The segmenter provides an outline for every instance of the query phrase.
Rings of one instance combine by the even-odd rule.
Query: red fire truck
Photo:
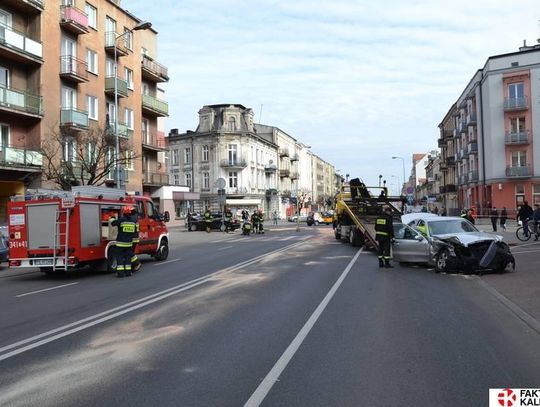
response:
[[[100,187],[85,186],[73,187],[71,191],[38,190],[23,196],[13,196],[8,204],[9,260],[10,267],[38,267],[45,272],[63,271],[73,268],[79,268],[89,265],[93,270],[112,271],[116,267],[115,242],[117,228],[111,225],[113,219],[120,217],[122,207],[128,205],[136,208],[140,231],[140,241],[136,249],[136,254],[149,254],[159,261],[165,260],[168,256],[169,233],[165,224],[169,219],[169,213],[159,214],[150,198],[142,196],[128,196],[124,190]]]

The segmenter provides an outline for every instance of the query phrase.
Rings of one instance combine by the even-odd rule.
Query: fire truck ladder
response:
[[[71,210],[72,209],[64,207],[56,210],[56,215],[54,239],[53,254],[53,263],[52,267],[54,272],[57,269],[62,269],[67,270],[69,251],[69,218]],[[63,258],[63,263],[57,264],[59,258]],[[60,255],[63,249],[63,256]]]

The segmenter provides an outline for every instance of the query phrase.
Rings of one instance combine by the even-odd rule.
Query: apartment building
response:
[[[458,130],[455,126],[455,122],[454,118],[458,115],[457,105],[454,103],[439,125],[440,136],[438,140],[438,146],[440,149],[440,170],[441,174],[439,191],[442,205],[446,208],[446,211],[449,216],[459,215],[460,211],[460,204],[458,199],[457,188],[458,181],[457,180],[456,160],[457,148],[457,134]]]
[[[86,150],[89,156],[93,154],[93,145],[81,146],[85,134],[98,131],[110,138],[109,160],[115,160],[117,134],[128,148],[121,152],[128,160],[121,175],[122,182],[128,190],[150,195],[168,182],[168,175],[163,165],[165,146],[163,118],[168,115],[168,104],[160,98],[158,84],[168,81],[167,68],[157,62],[157,32],[149,25],[122,8],[119,0],[50,0],[46,2],[39,0],[4,0],[0,5],[0,118],[1,134],[0,173],[2,201],[11,194],[23,191],[27,187],[40,185],[42,157],[40,149],[45,141],[58,138],[63,145],[59,159],[82,172],[82,166],[77,156],[79,151]],[[115,186],[116,172],[112,170],[106,180],[106,185]]]
[[[488,57],[484,66],[475,73],[456,102],[455,107],[451,109],[439,127],[444,131],[449,131],[453,128],[453,145],[455,149],[456,177],[460,207],[475,207],[479,211],[487,212],[491,206],[500,207],[504,206],[511,210],[516,208],[523,202],[540,203],[540,172],[536,164],[540,159],[540,143],[536,134],[540,124],[539,106],[536,102],[540,97],[540,45],[530,47],[525,45],[516,52]],[[448,156],[451,143],[448,134],[444,133],[446,158]]]

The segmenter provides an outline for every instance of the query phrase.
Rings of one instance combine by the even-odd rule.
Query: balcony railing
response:
[[[44,10],[44,0],[4,0],[2,1],[26,13],[34,13],[38,12],[39,13]]]
[[[61,14],[60,25],[64,28],[70,31],[75,34],[83,34],[89,32],[88,23],[88,18],[87,14],[73,6],[61,6]]]
[[[117,86],[117,92],[119,97],[128,97],[128,90],[127,81],[123,80],[124,79],[116,78]],[[115,76],[109,76],[105,78],[105,92],[113,96],[115,92]]]
[[[88,114],[86,111],[82,111],[72,108],[67,109],[61,109],[60,116],[60,125],[63,126],[76,128],[87,129],[89,125]]]
[[[528,108],[528,99],[527,97],[523,97],[511,98],[507,97],[504,101],[504,111],[524,110]]]
[[[449,166],[453,166],[455,165],[455,161],[456,161],[454,156],[449,156],[447,157],[446,158],[445,163]]]
[[[290,155],[290,160],[291,162],[298,161],[299,161],[299,155],[296,153],[294,153]]]
[[[293,172],[295,171],[291,172],[290,177],[292,180],[296,180],[299,179],[299,173],[297,172]]]
[[[532,174],[531,170],[531,166],[529,165],[515,166],[511,165],[506,167],[506,176],[509,177],[530,177]]]
[[[474,182],[478,181],[479,178],[478,171],[471,171],[470,173],[469,171],[468,178],[469,182]]]
[[[277,168],[276,165],[268,165],[264,167],[265,173],[273,173],[277,172]]]
[[[143,146],[151,149],[160,150],[166,150],[166,141],[164,138],[163,134],[156,134],[142,131],[142,142]]]
[[[33,167],[33,169],[39,169],[42,165],[42,154],[39,150],[0,144],[0,166],[27,167]]]
[[[75,82],[84,82],[88,81],[87,63],[73,56],[60,56],[60,76],[65,79],[71,80]]]
[[[126,37],[124,36],[119,38],[120,34],[110,31],[105,33],[105,48],[108,53],[114,54],[115,45],[116,43],[116,50],[117,56],[125,56],[129,53],[129,49],[127,45]]]
[[[247,188],[245,187],[227,187],[226,190],[226,195],[246,195],[248,192]]]
[[[286,177],[290,177],[290,174],[292,172],[288,169],[280,169],[279,172],[280,177],[284,178]]]
[[[151,113],[161,117],[168,116],[168,103],[164,101],[158,99],[152,96],[142,94],[142,107],[147,113]]]
[[[280,157],[284,157],[289,156],[289,150],[286,148],[281,148],[280,147],[279,152]]]
[[[526,131],[516,132],[507,132],[505,136],[505,144],[509,145],[528,144],[529,142],[529,130],[524,130]]]
[[[154,172],[145,172],[147,173],[143,173],[143,182],[144,184],[155,185],[161,185],[159,186],[168,185],[169,183],[169,178],[168,174],[164,173]]]
[[[441,148],[445,147],[446,145],[446,140],[444,138],[440,138],[436,141],[438,141],[438,147]]]
[[[477,119],[476,112],[472,112],[467,115],[466,120],[467,125],[473,125],[477,123]]]
[[[441,186],[439,189],[440,193],[455,193],[456,191],[456,185],[454,184],[446,184],[448,185]]]
[[[126,123],[122,122],[118,122],[118,133],[119,137],[128,138],[132,138],[133,136],[134,131],[131,129],[129,127]],[[113,136],[115,136],[116,135],[115,130],[115,123],[113,122],[108,124],[108,128],[107,129],[109,134]]]
[[[0,25],[0,48],[4,48],[9,52],[13,51],[18,58],[23,61],[28,61],[42,63],[43,51],[42,43],[31,39],[27,37],[23,34],[4,25]]]
[[[158,63],[147,56],[143,54],[142,63],[142,72],[144,77],[148,79],[153,80],[157,82],[165,82],[169,80],[168,72],[168,68]]]
[[[0,109],[13,110],[27,114],[42,116],[43,115],[42,104],[42,97],[37,95],[31,94],[25,91],[17,90],[13,88],[8,88],[0,86]]]
[[[231,160],[229,159],[223,159],[225,160],[221,160],[221,167],[228,168],[243,168],[247,167],[247,164],[246,160],[242,159]]]
[[[468,144],[467,148],[468,154],[473,154],[478,152],[478,146],[477,142],[472,142]]]

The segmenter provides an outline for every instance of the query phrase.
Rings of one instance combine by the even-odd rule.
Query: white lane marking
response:
[[[159,266],[165,264],[171,263],[174,262],[179,261],[182,259],[180,258],[176,258],[178,259],[173,259],[166,261],[164,261],[153,264],[153,266]]]
[[[535,242],[520,244],[514,245],[516,246],[510,246],[516,248],[520,247],[524,247],[531,246],[540,245],[540,242],[536,241]]]
[[[35,294],[44,292],[61,288],[78,284],[78,282],[73,282],[75,283],[63,284],[65,285],[56,286],[44,289],[34,291],[18,295],[14,296],[17,298],[18,298]]]
[[[229,239],[221,239],[219,240],[212,241],[209,243],[219,243],[231,240]]]
[[[232,272],[253,264],[269,256],[284,252],[303,244],[303,242],[297,242],[282,248],[263,254],[210,274],[170,288],[97,314],[31,337],[6,346],[0,347],[0,361],[4,360],[27,351],[38,347],[74,333],[114,318],[173,295],[202,284],[217,276],[228,272]],[[19,348],[7,353],[3,352],[14,348]],[[30,344],[21,348],[18,347],[29,343]],[[54,334],[58,335],[50,336]]]
[[[529,253],[535,253],[539,251],[540,251],[540,247],[539,249],[533,250],[517,251],[512,251],[513,256],[514,255],[516,254]]]
[[[245,404],[244,407],[256,407],[261,404],[279,377],[295,354],[329,303],[355,263],[363,249],[362,247],[356,254],[338,279],[302,328],[294,339],[252,395]]]
[[[296,238],[298,236],[290,236],[288,237],[287,237],[279,239],[281,241],[285,241]]]
[[[226,247],[221,247],[216,250],[224,250],[229,249],[235,246],[224,246]]]

